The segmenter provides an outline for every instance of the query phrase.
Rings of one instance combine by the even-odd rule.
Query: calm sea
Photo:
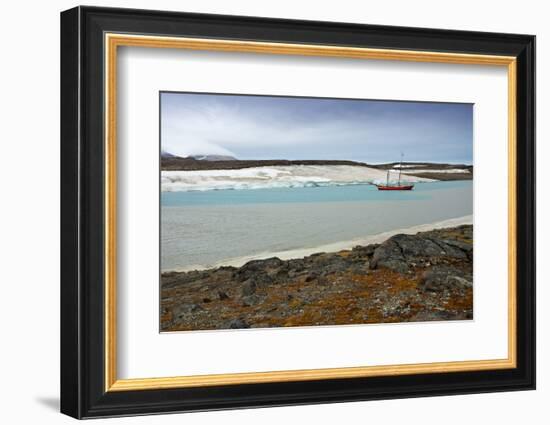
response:
[[[454,181],[449,182],[417,183],[413,191],[401,192],[379,191],[373,185],[361,185],[241,190],[225,190],[198,192],[162,192],[161,197],[161,270],[181,269],[196,265],[209,266],[232,258],[262,253],[307,248],[364,237],[387,231],[469,215],[473,213],[473,181]]]

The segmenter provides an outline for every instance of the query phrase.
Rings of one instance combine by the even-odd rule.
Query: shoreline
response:
[[[396,234],[406,234],[410,235],[420,232],[457,226],[473,224],[473,215],[468,215],[460,217],[429,223],[417,225],[406,228],[399,228],[388,231],[349,240],[336,242],[308,248],[300,248],[296,249],[272,252],[265,252],[253,255],[235,257],[209,265],[192,265],[185,267],[167,270],[162,270],[160,274],[175,272],[184,272],[216,269],[223,266],[240,267],[252,260],[261,260],[269,258],[276,257],[283,261],[293,259],[303,258],[316,253],[332,253],[344,250],[349,250],[357,246],[363,246],[371,244],[378,244],[383,242]]]

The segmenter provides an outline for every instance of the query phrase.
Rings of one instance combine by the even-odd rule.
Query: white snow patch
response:
[[[362,166],[338,165],[294,165],[290,166],[274,166],[258,167],[230,170],[165,171],[161,172],[161,191],[199,191],[233,189],[254,189],[277,188],[307,187],[339,185],[366,184],[386,181],[386,171]],[[435,180],[424,178],[407,176],[409,182],[429,182]]]
[[[469,175],[470,171],[467,169],[419,169],[416,169],[412,170],[407,170],[402,172],[406,174],[423,173],[468,173]]]
[[[402,168],[400,169],[410,168],[414,168],[420,166],[424,166],[427,164],[405,164],[403,165],[397,164],[392,167],[396,169]]]

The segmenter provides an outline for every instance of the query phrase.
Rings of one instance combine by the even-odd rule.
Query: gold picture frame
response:
[[[105,250],[106,273],[105,278],[105,333],[106,337],[105,346],[105,391],[142,390],[291,381],[383,376],[425,373],[490,370],[512,368],[516,367],[516,322],[515,318],[516,300],[515,250],[516,244],[516,175],[516,137],[515,128],[516,106],[516,58],[511,56],[501,56],[417,51],[325,46],[222,40],[118,34],[106,33],[105,38],[105,70],[107,83],[105,87],[106,119],[105,145],[107,169],[105,192],[106,217]],[[498,66],[507,68],[508,78],[508,153],[508,197],[509,201],[508,220],[509,239],[508,244],[509,259],[508,264],[508,357],[504,359],[356,367],[262,372],[133,379],[117,379],[116,370],[116,182],[116,123],[117,51],[118,47],[141,47],[276,54],[352,58],[366,60],[386,60]]]

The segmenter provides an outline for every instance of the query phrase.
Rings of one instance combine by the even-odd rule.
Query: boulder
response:
[[[363,256],[371,256],[373,255],[375,250],[379,245],[380,244],[368,244],[370,245],[362,246],[355,246],[352,250],[352,254],[357,254]]]
[[[392,237],[390,240],[394,241],[399,247],[403,257],[407,260],[424,257],[433,257],[445,255],[445,250],[440,246],[430,239],[423,238],[418,235],[411,235],[399,234]]]
[[[424,272],[419,287],[425,291],[438,292],[446,290],[461,289],[472,288],[472,282],[465,277],[463,272],[455,268],[447,266],[435,266]]]
[[[409,266],[413,266],[424,263],[428,260],[432,263],[436,263],[444,258],[466,259],[471,258],[472,246],[464,242],[447,239],[446,240],[437,238],[423,234],[411,235],[399,234],[392,237],[380,245],[375,249],[370,262],[370,269],[382,267],[401,273],[405,273],[409,270]]]
[[[253,294],[256,292],[257,286],[256,280],[251,278],[247,280],[242,284],[241,292],[242,296],[248,296]]]
[[[235,329],[245,329],[250,328],[250,325],[244,320],[240,318],[231,320],[226,326],[222,327],[224,328]]]
[[[401,250],[400,247],[394,239],[390,238],[376,248],[369,265],[371,269],[379,268],[380,267],[389,269],[401,273],[405,273],[409,269]]]
[[[348,270],[350,265],[349,261],[342,257],[337,255],[333,255],[326,263],[324,267],[324,275],[332,273],[337,273],[344,272]]]
[[[253,278],[258,285],[266,286],[275,282],[287,273],[286,272],[288,266],[283,261],[276,257],[272,257],[264,260],[253,260],[248,262],[241,267],[233,271],[232,278],[239,282],[243,282],[249,279]]]

